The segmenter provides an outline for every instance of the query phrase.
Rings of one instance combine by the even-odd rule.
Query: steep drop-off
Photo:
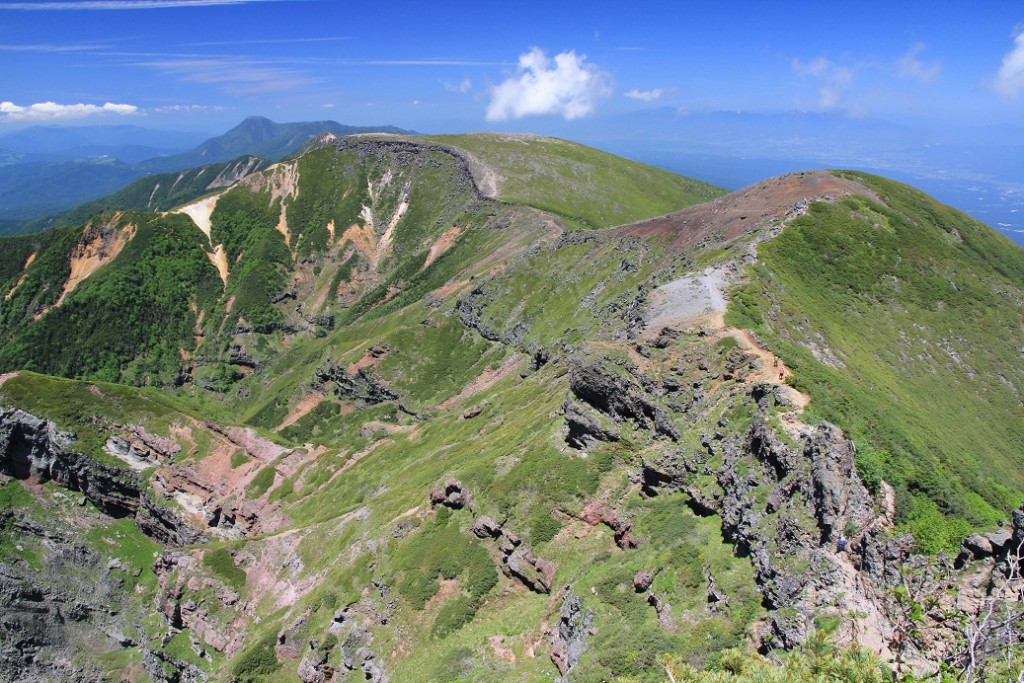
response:
[[[1021,655],[1011,638],[990,642],[1011,648],[1009,659],[968,652],[957,623],[978,623],[978,614],[1014,614],[1023,528],[1019,352],[1024,273],[1020,251],[975,222],[905,187],[872,177],[818,172],[789,176],[658,217],[642,213],[653,204],[610,179],[649,171],[546,139],[355,139],[332,140],[164,217],[136,215],[137,232],[120,252],[34,321],[31,306],[51,306],[69,275],[57,266],[84,234],[13,242],[0,290],[13,292],[0,315],[11,344],[0,357],[9,371],[0,393],[5,496],[24,508],[82,491],[98,517],[132,519],[158,548],[150,583],[132,593],[153,615],[123,641],[112,638],[106,616],[79,620],[117,658],[89,654],[55,625],[62,598],[55,594],[36,620],[47,634],[32,652],[76,651],[80,660],[131,680],[343,681],[660,680],[678,663],[732,670],[730,647],[769,652],[860,641],[867,680],[882,680],[886,665],[925,674],[974,661],[987,676],[1004,676]],[[180,329],[161,321],[159,344],[142,343],[127,359],[82,339],[74,370],[45,368],[84,379],[65,380],[25,371],[54,354],[34,331],[97,298],[141,261],[164,263],[159,254],[186,254],[206,285],[184,290]],[[84,664],[51,669],[4,650],[5,670],[39,678],[54,670],[89,681]],[[128,372],[165,345],[176,350],[168,382]],[[159,390],[95,382],[94,358],[123,382],[163,384]],[[523,173],[541,167],[548,184],[531,197]],[[137,326],[111,306],[96,324]],[[557,184],[569,167],[579,177],[558,201]],[[37,590],[21,564],[12,586]],[[11,526],[4,539],[46,535]],[[33,561],[5,540],[4,556]],[[609,219],[597,229],[577,229],[603,214]],[[677,207],[691,202],[680,180]]]

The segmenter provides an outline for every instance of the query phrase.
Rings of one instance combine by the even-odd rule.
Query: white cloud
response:
[[[1010,97],[1015,96],[1024,90],[1024,29],[1019,29],[1015,38],[1015,45],[1003,58],[1002,64],[998,73],[994,84],[997,91],[1003,95]]]
[[[178,112],[191,113],[201,111],[221,111],[224,107],[207,105],[191,104],[186,105],[178,104],[155,107],[150,110],[155,113]]]
[[[214,85],[233,95],[250,95],[267,94],[296,89],[313,84],[312,80],[299,70],[263,62],[244,59],[218,58],[207,59],[173,59],[139,63],[142,66],[154,69],[165,75],[182,81]]]
[[[8,101],[0,102],[0,121],[45,121],[86,117],[106,114],[123,115],[133,115],[143,113],[136,105],[107,103],[101,106],[90,104],[59,104],[52,102],[37,103],[26,106],[20,106]]]
[[[628,98],[640,100],[646,102],[650,102],[659,99],[666,91],[662,88],[656,88],[651,90],[643,91],[637,89],[633,89],[625,92],[624,96]]]
[[[796,57],[792,61],[792,68],[797,75],[810,76],[818,81],[818,106],[823,109],[831,109],[836,107],[840,102],[843,93],[852,85],[855,73],[852,68],[839,65],[826,58],[822,57],[806,63]]]
[[[491,121],[500,121],[532,115],[559,115],[568,120],[588,115],[593,111],[598,100],[611,94],[611,77],[592,64],[587,64],[585,55],[578,55],[573,51],[563,52],[550,59],[542,49],[534,48],[520,56],[518,67],[520,74],[509,79],[491,89],[491,100],[486,111],[486,120]]]
[[[57,53],[72,52],[80,52],[100,49],[104,49],[107,46],[96,44],[69,44],[65,45],[49,44],[0,44],[0,51],[11,52]]]
[[[445,89],[451,92],[455,92],[465,94],[473,87],[471,81],[467,78],[458,83],[453,83],[445,82],[444,85]]]
[[[916,79],[926,83],[933,81],[938,77],[941,71],[941,64],[936,61],[926,63],[919,59],[919,55],[925,50],[925,44],[916,42],[897,62],[898,71],[900,76]]]

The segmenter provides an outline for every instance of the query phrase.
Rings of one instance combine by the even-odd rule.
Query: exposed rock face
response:
[[[570,389],[575,397],[600,412],[617,420],[630,419],[643,429],[653,430],[657,435],[679,440],[680,435],[667,413],[652,402],[643,389],[636,383],[597,364],[574,364],[570,376]]]
[[[639,545],[632,535],[633,523],[619,517],[617,513],[605,501],[595,501],[585,507],[580,516],[583,521],[591,526],[599,524],[604,524],[612,529],[616,543],[621,549],[628,549],[635,548]]]
[[[128,567],[119,560],[106,557],[78,537],[81,529],[60,513],[0,510],[0,537],[16,538],[15,547],[30,549],[37,562],[31,563],[18,556],[7,554],[0,563],[0,681],[24,681],[30,683],[59,680],[80,683],[102,680],[103,671],[92,656],[117,655],[121,649],[136,646],[146,651],[149,647],[141,629],[145,606],[126,591],[125,580],[141,571],[141,567]],[[84,519],[100,517],[95,511],[82,511]],[[89,652],[82,653],[80,646],[89,642]],[[67,497],[59,493],[54,498]]]
[[[330,363],[325,367],[318,368],[315,374],[317,382],[321,385],[333,384],[335,394],[343,398],[354,399],[358,405],[365,406],[375,405],[388,401],[396,400],[400,397],[372,374],[361,368],[352,373],[343,368]]]
[[[74,436],[58,431],[52,423],[19,410],[0,410],[0,472],[18,479],[26,479],[43,483],[50,481],[70,490],[80,492],[101,511],[114,518],[134,517],[144,531],[162,544],[177,545],[195,542],[201,537],[172,510],[149,499],[136,472],[103,464],[73,450]]]
[[[736,545],[736,552],[750,557],[765,606],[772,610],[761,638],[767,647],[795,647],[803,642],[812,619],[831,600],[871,615],[860,627],[883,631],[888,627],[869,582],[873,576],[881,577],[910,554],[907,542],[888,538],[886,521],[875,513],[873,500],[856,473],[853,447],[839,429],[827,423],[805,433],[796,447],[782,440],[769,425],[768,414],[780,399],[767,385],[755,385],[744,399],[755,404],[755,415],[745,435],[724,431],[701,437],[706,453],[669,452],[642,464],[638,477],[645,495],[657,495],[663,491],[682,491],[688,495],[690,507],[699,514],[721,514],[723,538]],[[708,592],[709,604],[716,605],[726,600],[710,576]],[[835,542],[844,533],[851,537],[845,557],[837,556]],[[697,477],[714,476],[719,490],[696,486]],[[859,581],[857,572],[863,573],[869,581]]]
[[[42,483],[52,480],[63,487],[80,492],[106,514],[118,518],[133,515],[138,506],[140,493],[138,477],[134,473],[100,464],[69,449],[75,438],[70,434],[59,432],[53,424],[19,410],[11,411],[0,411],[0,472],[18,479],[30,479]]]
[[[539,593],[549,593],[556,568],[554,564],[541,558],[536,558],[518,536],[506,530],[500,523],[488,516],[479,516],[470,529],[478,538],[485,539],[489,538],[498,541],[498,547],[502,554],[501,571],[511,578],[516,578],[533,591]]]
[[[804,448],[804,456],[810,459],[812,484],[814,496],[814,506],[823,543],[834,543],[843,532],[844,523],[856,529],[862,529],[874,520],[873,502],[869,493],[861,483],[856,472],[852,443],[844,438],[839,429],[826,423],[813,435]]]
[[[310,641],[309,646],[304,654],[297,671],[298,678],[304,683],[326,683],[334,677],[335,669],[328,664],[328,653],[318,649],[317,641]]]
[[[465,326],[476,331],[485,339],[489,341],[500,342],[504,340],[501,333],[483,321],[483,310],[493,299],[482,286],[477,286],[465,297],[458,300],[455,305],[454,313]]]
[[[573,594],[570,588],[566,587],[559,615],[558,628],[551,633],[552,645],[551,659],[560,673],[559,681],[566,683],[570,680],[568,675],[579,660],[585,649],[585,641],[593,626],[593,613],[583,608],[580,597]]]
[[[443,489],[435,489],[430,492],[430,503],[432,507],[440,505],[457,510],[472,504],[472,498],[461,482],[455,479],[450,479],[445,482]]]
[[[603,427],[598,419],[577,403],[567,397],[562,406],[562,411],[567,429],[565,442],[573,448],[582,449],[591,447],[597,442],[618,442],[620,438],[617,433]]]

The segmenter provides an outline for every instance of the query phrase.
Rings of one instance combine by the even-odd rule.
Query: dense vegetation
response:
[[[930,551],[953,550],[969,529],[991,527],[1024,500],[1024,441],[1018,428],[1024,415],[1019,397],[1024,385],[1019,362],[1024,336],[1004,322],[1019,319],[1024,292],[1024,253],[987,227],[900,184],[875,177],[855,175],[887,200],[885,205],[857,195],[834,204],[814,203],[807,215],[794,221],[779,238],[759,246],[760,265],[751,271],[751,283],[734,297],[729,320],[756,329],[794,372],[794,383],[814,397],[813,413],[842,426],[858,442],[858,467],[870,485],[883,479],[896,488],[898,520]]]
[[[117,260],[82,282],[62,305],[52,307],[60,294],[69,262],[68,243],[77,236],[72,231],[62,231],[63,247],[40,250],[40,257],[27,272],[29,278],[17,288],[3,309],[2,323],[8,340],[0,351],[0,367],[19,367],[69,377],[85,377],[136,384],[173,384],[179,381],[183,363],[181,350],[193,348],[198,308],[207,308],[219,293],[220,283],[203,249],[202,236],[186,217],[178,215],[127,214],[108,218],[99,229],[110,234],[128,230],[134,233]],[[31,236],[14,240],[23,246],[34,241]],[[46,311],[37,321],[27,322],[39,311]]]
[[[127,577],[155,552],[128,518],[89,530],[88,541],[126,566],[116,576],[158,613],[140,625],[131,665],[148,649],[217,677],[265,683],[293,680],[300,664],[387,671],[393,680],[495,681],[548,679],[556,643],[580,637],[570,681],[703,681],[719,683],[887,680],[873,654],[833,646],[832,631],[866,618],[845,596],[863,578],[818,527],[802,438],[780,425],[833,421],[857,442],[857,468],[871,492],[881,497],[883,480],[896,488],[897,528],[880,529],[880,543],[909,530],[926,551],[952,550],[970,529],[988,530],[1022,500],[1020,331],[1004,322],[1020,319],[1024,257],[964,217],[888,180],[857,176],[886,199],[886,205],[860,196],[812,206],[775,239],[756,244],[759,261],[732,295],[728,323],[753,330],[782,359],[812,403],[800,414],[747,351],[744,336],[699,319],[662,332],[641,326],[655,287],[742,251],[713,235],[697,251],[674,253],[665,237],[635,238],[598,228],[667,211],[718,191],[560,141],[459,135],[422,146],[390,138],[319,147],[214,196],[209,239],[186,214],[109,213],[89,225],[5,241],[0,256],[0,370],[20,370],[0,386],[0,406],[17,406],[75,433],[77,449],[109,466],[127,467],[107,442],[114,435],[175,445],[133,473],[154,503],[202,529],[200,542],[166,549],[158,593],[153,572]],[[122,251],[56,304],[69,279],[73,251],[98,230],[109,240],[132,232]],[[744,650],[752,640],[773,648],[777,619],[809,636],[801,650],[763,657]],[[477,179],[489,163],[501,171],[500,202],[478,196],[451,145],[469,154]],[[44,565],[43,543],[18,548],[0,513],[0,560]],[[550,563],[550,586],[529,585],[509,563],[512,551]],[[0,485],[0,511],[37,506],[47,489]],[[455,479],[466,497],[450,508],[432,495]],[[476,526],[485,516],[503,529],[497,536]],[[808,597],[783,603],[783,588]]]

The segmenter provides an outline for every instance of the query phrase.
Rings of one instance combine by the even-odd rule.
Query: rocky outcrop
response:
[[[566,428],[565,440],[568,445],[577,449],[583,449],[592,447],[598,442],[616,442],[620,440],[619,434],[602,426],[597,416],[593,415],[584,407],[567,397],[562,406],[562,413]]]
[[[492,300],[492,298],[483,287],[478,285],[466,296],[457,300],[453,313],[466,327],[475,330],[487,341],[502,342],[502,336],[500,332],[483,321],[483,311]]]
[[[638,547],[638,543],[632,535],[633,525],[631,521],[621,518],[613,508],[605,501],[594,501],[585,506],[579,517],[584,522],[590,526],[601,524],[608,526],[613,532],[615,541],[618,547],[622,549],[630,549]]]
[[[627,419],[632,421],[640,428],[653,431],[657,435],[677,441],[680,435],[667,412],[656,405],[651,399],[648,394],[638,383],[599,364],[574,363],[570,373],[570,390],[575,398],[616,421]]]
[[[551,658],[560,673],[559,681],[565,683],[569,681],[569,674],[578,662],[585,649],[586,640],[593,628],[593,613],[582,606],[581,598],[573,593],[568,585],[563,594],[562,605],[560,609],[557,628],[551,631]]]
[[[297,672],[297,676],[302,683],[326,683],[334,678],[335,668],[328,663],[329,657],[329,651],[319,647],[318,641],[311,640],[300,662]]]
[[[5,552],[0,565],[0,681],[63,681],[83,683],[101,680],[103,676],[100,659],[119,656],[124,648],[136,646],[146,647],[141,625],[144,618],[144,606],[133,598],[133,591],[126,590],[126,582],[139,575],[143,569],[108,556],[80,540],[77,510],[86,518],[99,516],[95,511],[72,507],[66,512],[26,508],[15,511],[0,509],[0,540],[13,539],[13,552]],[[63,493],[55,493],[52,500],[67,499]],[[87,651],[82,650],[80,643],[90,643]],[[32,562],[20,557],[23,550]]]
[[[673,491],[683,491],[696,514],[720,514],[723,537],[735,546],[738,555],[750,557],[764,605],[771,611],[760,635],[765,648],[792,648],[803,642],[815,615],[838,604],[867,615],[859,626],[882,633],[888,626],[871,585],[908,557],[910,548],[905,540],[890,538],[888,522],[874,511],[874,501],[856,474],[853,445],[837,427],[827,424],[803,431],[798,444],[777,434],[769,418],[783,400],[770,384],[756,384],[732,400],[748,402],[755,413],[745,433],[732,433],[723,417],[716,432],[700,435],[704,451],[668,450],[641,462],[636,478],[644,495],[654,496]],[[711,575],[707,576],[709,609],[717,609],[728,600]],[[846,554],[837,556],[836,541],[842,534],[849,536]],[[713,478],[716,486],[707,486],[708,477]]]
[[[472,497],[459,480],[452,479],[447,480],[442,488],[434,489],[430,492],[429,500],[432,507],[440,505],[456,510],[461,509],[467,506],[472,506]]]
[[[361,368],[352,373],[341,367],[332,363],[316,369],[315,374],[317,386],[333,385],[335,395],[341,398],[355,400],[357,405],[364,406],[376,405],[388,401],[398,400],[399,395],[388,387],[378,378],[369,372],[365,368]]]
[[[1024,552],[1024,506],[1012,512],[1010,529],[1003,528],[984,534],[975,533],[970,535],[963,542],[955,564],[959,568],[972,561],[991,559],[999,560],[1006,560],[1012,553],[1019,562]]]
[[[115,518],[134,517],[142,530],[161,543],[175,545],[196,542],[200,537],[173,509],[161,505],[149,497],[137,472],[104,464],[73,450],[74,436],[60,431],[50,422],[19,410],[0,410],[0,472],[15,478],[43,483],[51,481],[69,490],[79,492],[105,514]]]
[[[68,433],[59,432],[52,423],[19,410],[0,410],[0,472],[18,479],[42,482],[52,481],[63,487],[80,492],[106,514],[119,518],[133,515],[138,506],[141,489],[138,476],[132,472],[101,464],[71,449],[75,437]]]
[[[507,576],[518,580],[531,590],[538,593],[550,593],[556,567],[553,563],[543,559],[534,557],[531,551],[523,543],[520,537],[510,532],[490,516],[481,516],[476,518],[471,528],[472,533],[482,539],[492,539],[496,541],[502,558],[500,568]]]
[[[159,649],[145,648],[144,652],[143,665],[153,683],[205,683],[209,680],[205,672],[193,664],[174,659],[170,657]]]
[[[855,468],[853,444],[837,428],[827,423],[820,426],[805,443],[803,454],[811,463],[811,483],[815,513],[823,544],[835,543],[844,532],[844,525],[856,530],[863,529],[875,519],[873,499],[861,482]]]
[[[335,676],[341,680],[363,680],[378,683],[387,683],[391,679],[379,662],[376,654],[371,648],[373,638],[367,624],[371,619],[371,614],[365,613],[366,605],[356,604],[337,610],[327,632],[339,641],[340,657],[340,664],[335,670]]]

